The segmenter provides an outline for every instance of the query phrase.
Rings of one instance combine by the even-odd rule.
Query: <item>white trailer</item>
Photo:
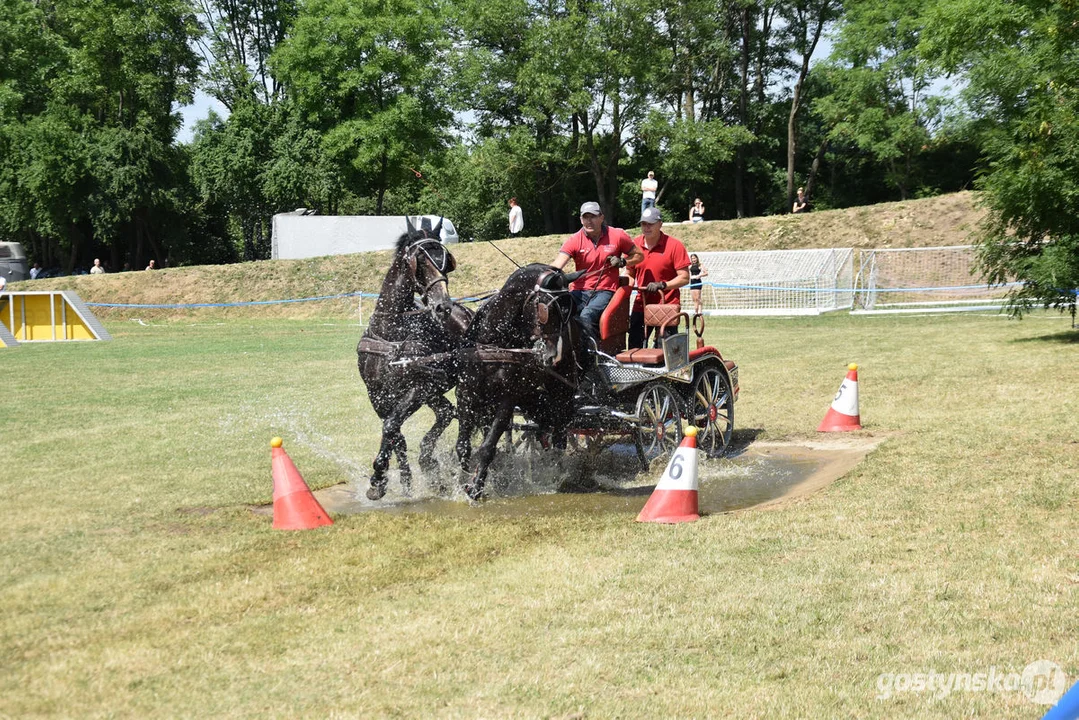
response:
[[[331,255],[349,254],[394,248],[397,240],[407,229],[406,216],[322,216],[296,213],[277,214],[273,217],[272,232],[272,259],[299,259]],[[444,243],[458,242],[457,233],[451,221],[444,220],[441,236]],[[410,217],[415,227],[434,227],[438,222],[438,216],[425,215]]]

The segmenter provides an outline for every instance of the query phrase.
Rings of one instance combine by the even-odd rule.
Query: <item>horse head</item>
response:
[[[571,350],[574,340],[573,325],[576,313],[575,302],[569,291],[569,285],[576,277],[577,273],[568,275],[551,268],[538,277],[534,288],[526,301],[526,312],[531,316],[533,348],[543,365],[548,366],[558,366]]]
[[[425,305],[438,319],[443,320],[450,316],[454,305],[448,291],[448,274],[456,268],[456,260],[440,241],[441,220],[434,229],[425,228],[417,229],[406,215],[406,222],[408,231],[399,244],[399,251],[411,277],[415,290],[421,297]]]

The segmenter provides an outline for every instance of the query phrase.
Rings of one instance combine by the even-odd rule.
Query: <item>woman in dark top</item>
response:
[[[690,210],[689,219],[692,223],[698,223],[703,221],[704,211],[704,207],[700,198],[696,198],[693,205]]]
[[[701,278],[708,275],[707,269],[703,268],[700,263],[699,258],[696,254],[690,254],[691,264],[690,269],[690,282],[689,286],[694,304],[694,311],[698,316],[702,311],[702,299],[701,301],[702,283]]]

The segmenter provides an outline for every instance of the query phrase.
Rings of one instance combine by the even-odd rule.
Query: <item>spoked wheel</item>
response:
[[[733,396],[727,375],[716,367],[705,367],[699,370],[687,407],[689,420],[698,428],[697,445],[699,450],[709,457],[718,457],[726,451],[732,436],[734,417],[734,407]]]
[[[636,413],[638,419],[637,428],[637,438],[647,460],[671,454],[678,446],[682,439],[682,416],[679,399],[669,385],[662,382],[655,382],[646,386],[638,397]]]

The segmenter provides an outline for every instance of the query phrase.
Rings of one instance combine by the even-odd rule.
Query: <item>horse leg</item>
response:
[[[370,486],[366,494],[369,500],[380,500],[385,494],[388,480],[384,474],[388,467],[391,451],[396,455],[401,473],[402,484],[411,483],[411,472],[405,454],[405,440],[400,430],[405,420],[417,411],[421,403],[417,391],[413,389],[407,393],[388,416],[383,419],[382,437],[379,451],[373,463],[374,473],[370,480]]]
[[[398,432],[392,446],[393,452],[396,458],[400,473],[400,480],[403,494],[407,497],[411,496],[412,480],[411,470],[407,458],[407,446],[406,441],[402,433]]]
[[[432,472],[437,471],[438,467],[433,455],[437,441],[456,415],[453,404],[443,395],[437,395],[429,400],[427,404],[435,413],[435,423],[421,441],[419,459],[421,469],[425,472]]]
[[[498,442],[512,420],[515,403],[507,400],[502,403],[497,411],[485,438],[483,442],[478,449],[476,467],[471,479],[464,487],[466,494],[473,500],[480,500],[484,494],[484,487],[489,467],[494,457]]]
[[[387,482],[385,474],[388,467],[390,454],[393,443],[393,436],[386,431],[385,420],[379,450],[373,462],[373,473],[370,479],[370,486],[365,494],[369,500],[379,500],[385,495]]]

